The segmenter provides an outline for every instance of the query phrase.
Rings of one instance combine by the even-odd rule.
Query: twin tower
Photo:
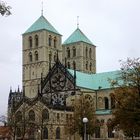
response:
[[[22,56],[23,54],[23,65],[22,70],[23,73],[22,80],[25,92],[25,95],[30,98],[33,98],[37,96],[38,90],[38,86],[39,86],[41,82],[41,78],[46,77],[49,71],[49,68],[53,66],[54,65],[57,58],[58,56],[61,63],[66,65],[68,69],[74,69],[75,67],[76,71],[79,71],[85,73],[91,74],[96,73],[96,46],[86,37],[82,31],[78,28],[70,35],[62,45],[62,35],[48,22],[46,18],[42,15],[36,20],[26,32],[22,35],[23,41]]]

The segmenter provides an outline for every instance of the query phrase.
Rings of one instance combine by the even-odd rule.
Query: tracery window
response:
[[[43,131],[43,139],[48,139],[48,129],[45,127]]]
[[[42,119],[45,120],[49,120],[49,111],[47,109],[43,109],[42,114]]]
[[[32,62],[32,53],[30,51],[29,56],[29,61]]]
[[[35,61],[38,61],[38,53],[39,52],[35,51]]]
[[[15,116],[15,118],[17,122],[22,121],[22,115],[21,111],[18,111]]]
[[[32,37],[30,35],[29,40],[29,47],[32,48]]]
[[[32,110],[30,110],[29,113],[29,120],[31,121],[35,121],[35,112]]]
[[[49,46],[53,45],[52,44],[52,38],[50,34],[49,37],[49,41],[48,39],[49,43]]]
[[[56,130],[56,138],[57,140],[60,139],[60,127],[57,127]]]
[[[56,44],[57,42],[56,37],[54,37],[54,48],[56,48]]]
[[[35,46],[37,47],[39,44],[39,40],[38,35],[35,35]]]
[[[73,47],[73,57],[76,57],[76,49],[77,48]]]
[[[105,105],[105,109],[109,109],[109,101],[107,97],[105,97],[104,100]]]

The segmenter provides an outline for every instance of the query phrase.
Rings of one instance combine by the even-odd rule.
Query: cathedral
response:
[[[95,133],[87,139],[113,139],[114,137],[113,130],[110,126],[111,121],[112,117],[112,111],[111,111],[114,106],[114,102],[110,95],[113,91],[110,84],[109,79],[116,79],[117,71],[108,72],[100,73],[96,73],[96,46],[88,38],[82,31],[79,27],[73,31],[71,35],[62,43],[62,36],[51,24],[42,14],[22,35],[22,91],[18,90],[13,92],[11,88],[8,101],[8,124],[12,126],[14,131],[14,138],[18,140],[22,139],[37,140],[83,140],[78,134],[70,135],[65,132],[65,127],[67,124],[67,119],[73,115],[72,105],[73,99],[77,96],[83,95],[87,97],[88,100],[94,101],[96,111],[95,112],[99,126]]]

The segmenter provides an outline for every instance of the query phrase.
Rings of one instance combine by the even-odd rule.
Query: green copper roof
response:
[[[110,110],[96,110],[96,115],[107,115],[112,114],[112,111]]]
[[[119,76],[119,71],[106,72],[102,73],[92,74],[88,74],[76,71],[76,85],[80,87],[88,89],[97,90],[100,88],[101,89],[107,89],[111,88],[111,83],[110,85],[109,79],[114,80]],[[69,69],[69,72],[73,75],[74,75],[74,71]]]
[[[83,42],[93,45],[93,44],[84,34],[78,27],[70,36],[66,41],[65,40],[63,44],[66,45],[64,44],[69,44],[77,42]]]
[[[23,34],[34,32],[34,31],[45,30],[58,34],[59,34],[57,30],[50,24],[44,16],[40,16],[31,26],[32,27],[28,28],[28,30]]]

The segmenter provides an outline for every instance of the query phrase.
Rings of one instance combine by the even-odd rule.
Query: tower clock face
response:
[[[58,73],[54,75],[51,81],[51,85],[53,90],[55,91],[59,91],[63,89],[65,86],[65,76],[60,73]]]

